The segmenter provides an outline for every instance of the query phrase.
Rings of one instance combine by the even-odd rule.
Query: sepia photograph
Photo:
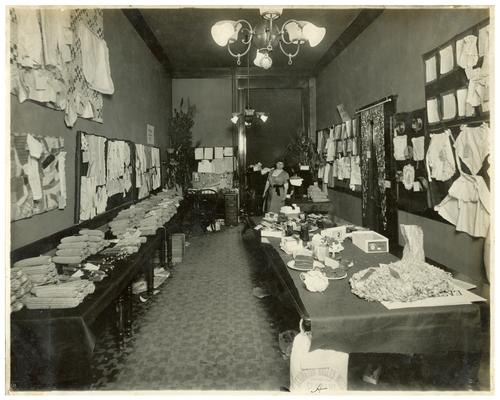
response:
[[[5,395],[133,394],[332,395],[494,395],[494,165],[494,5],[474,5],[198,4],[75,5],[69,3],[56,5],[14,4],[4,6],[5,46],[5,197]]]

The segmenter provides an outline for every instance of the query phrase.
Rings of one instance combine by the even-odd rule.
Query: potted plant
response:
[[[292,167],[303,166],[308,166],[313,177],[317,169],[319,160],[316,151],[315,146],[313,141],[299,129],[294,137],[290,141],[285,150],[285,158],[287,165]]]
[[[195,106],[190,104],[189,99],[185,108],[183,98],[181,98],[179,109],[175,109],[169,124],[170,141],[170,145],[167,151],[166,174],[166,181],[167,187],[172,188],[179,185],[183,191],[191,186],[192,174],[196,167],[196,161],[194,160],[193,151],[192,134],[191,130],[194,124],[194,120]]]

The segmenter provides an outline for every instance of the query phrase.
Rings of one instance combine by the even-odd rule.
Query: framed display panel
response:
[[[454,143],[461,131],[463,126],[474,128],[490,121],[489,102],[489,45],[490,39],[489,28],[490,20],[486,19],[450,39],[438,47],[422,55],[424,65],[425,79],[426,115],[425,124],[426,128],[425,151],[426,157],[429,146],[431,135],[442,133],[449,130],[451,148],[456,162]],[[434,209],[446,196],[453,183],[460,175],[456,164],[456,171],[448,180],[442,181],[433,179],[428,184],[429,196],[428,200],[429,206],[425,212],[427,217],[444,221]],[[481,175],[489,189],[490,183],[490,178],[486,171],[490,165],[487,157],[477,175]],[[466,173],[470,173],[467,166],[459,160],[461,169]],[[443,72],[442,64],[444,59],[448,60]],[[469,46],[468,50],[463,52],[464,46]],[[399,206],[404,207],[403,203],[400,198]],[[452,51],[451,57],[449,51],[449,47]],[[448,70],[449,65],[453,66]]]
[[[135,152],[135,189],[134,191],[136,200],[141,200],[148,197],[150,194],[161,190],[161,156],[159,147],[140,144],[134,144]]]
[[[83,131],[78,131],[76,141],[75,174],[75,224],[90,220],[99,215],[133,204],[134,200],[134,193],[133,189],[135,181],[134,164],[134,147],[131,142],[117,139],[109,139],[103,136],[91,134]],[[122,149],[118,157],[118,148]],[[121,173],[118,172],[121,161]],[[128,163],[123,160],[127,159]]]

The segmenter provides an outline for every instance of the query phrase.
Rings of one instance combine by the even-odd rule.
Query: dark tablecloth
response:
[[[306,317],[311,320],[312,342],[312,349],[331,349],[351,353],[399,353],[406,354],[451,351],[476,352],[480,350],[481,338],[480,308],[478,304],[389,310],[378,302],[370,302],[362,299],[351,293],[349,279],[357,271],[383,263],[395,262],[397,258],[390,254],[367,254],[353,244],[349,238],[344,241],[342,257],[354,261],[354,266],[349,269],[347,278],[340,280],[331,280],[327,289],[321,293],[308,292],[299,276],[300,272],[287,268],[286,263],[293,258],[279,248],[280,239],[268,238],[271,244],[262,244],[269,251],[278,253],[282,264],[274,268],[282,274],[282,282],[288,282],[291,295],[298,298],[297,303],[303,305]]]
[[[24,309],[11,315],[11,353],[12,381],[17,387],[37,385],[50,386],[62,381],[80,380],[86,374],[90,373],[90,362],[95,344],[95,338],[92,326],[98,316],[115,300],[153,255],[163,237],[159,232],[154,236],[149,236],[147,242],[142,245],[138,253],[116,263],[115,267],[102,282],[95,282],[95,291],[86,297],[80,305],[71,309],[35,310]]]

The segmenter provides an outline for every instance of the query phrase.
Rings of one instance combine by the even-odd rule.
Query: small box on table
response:
[[[384,253],[389,251],[388,239],[382,235],[376,232],[372,231],[356,231],[352,233],[352,241],[354,245],[355,245],[367,253]]]

